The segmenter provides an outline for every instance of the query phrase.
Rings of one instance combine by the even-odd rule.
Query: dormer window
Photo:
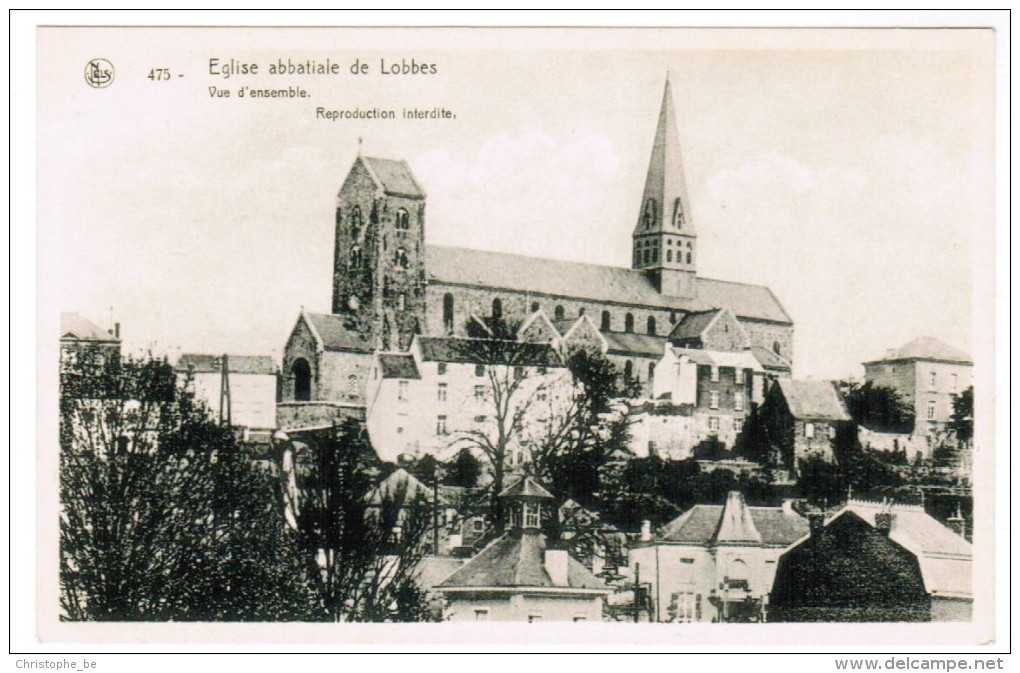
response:
[[[643,228],[648,229],[653,227],[655,223],[655,215],[656,203],[654,199],[649,198],[646,202],[642,217]]]
[[[676,198],[674,202],[674,226],[679,230],[685,222],[685,217],[682,202],[680,198]]]

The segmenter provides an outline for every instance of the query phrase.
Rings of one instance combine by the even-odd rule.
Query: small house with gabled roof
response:
[[[549,540],[542,527],[554,516],[555,498],[531,476],[526,476],[503,491],[500,496],[510,523],[508,531],[495,539],[437,586],[448,602],[447,618],[451,621],[601,621],[604,597],[612,591],[560,545]]]
[[[780,379],[769,389],[762,407],[762,413],[770,438],[779,454],[779,462],[794,475],[798,473],[801,461],[811,456],[817,456],[834,463],[837,458],[837,447],[842,443],[852,443],[855,431],[855,424],[834,384],[829,381]]]
[[[741,492],[731,491],[724,505],[695,505],[654,534],[648,526],[643,529],[640,540],[632,544],[629,553],[630,568],[652,584],[651,595],[655,622],[740,622],[767,620],[767,597],[771,589],[778,558],[787,547],[803,537],[808,532],[808,522],[787,503],[780,507],[748,507]]]

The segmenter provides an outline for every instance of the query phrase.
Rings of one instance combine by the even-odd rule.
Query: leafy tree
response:
[[[60,395],[60,556],[61,610],[67,620],[168,621],[318,620],[326,616],[314,586],[314,569],[304,562],[294,535],[288,529],[279,509],[274,479],[256,467],[238,448],[229,429],[212,424],[209,410],[175,387],[174,373],[166,362],[149,358],[95,366],[101,354],[84,349],[63,358]]]
[[[287,506],[308,558],[319,566],[321,582],[317,586],[331,621],[421,621],[429,618],[424,591],[417,582],[420,563],[427,551],[432,522],[432,506],[425,493],[411,491],[406,480],[387,491],[374,486],[374,457],[362,422],[350,419],[336,423],[332,429],[305,434],[282,448],[284,487]]]
[[[970,386],[960,394],[953,396],[953,412],[951,416],[949,426],[954,431],[959,442],[965,445],[973,439],[973,419],[974,413],[973,398],[974,388]]]
[[[462,448],[446,468],[443,483],[450,486],[456,486],[468,488],[476,488],[483,466],[468,448]]]
[[[853,380],[846,380],[838,383],[837,385],[846,403],[848,411],[855,422],[874,431],[904,433],[912,432],[914,425],[914,410],[900,395],[895,389],[882,386],[875,386],[869,381],[862,384]]]

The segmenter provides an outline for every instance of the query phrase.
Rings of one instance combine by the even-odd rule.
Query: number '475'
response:
[[[148,79],[155,81],[170,80],[170,68],[155,68],[150,70],[148,75]]]

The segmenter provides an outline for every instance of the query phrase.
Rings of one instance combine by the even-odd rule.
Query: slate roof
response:
[[[547,294],[594,301],[607,301],[666,310],[701,311],[728,306],[737,317],[765,320],[789,324],[793,322],[768,287],[702,278],[697,278],[697,299],[661,296],[644,271],[625,268],[540,258],[521,255],[431,245],[426,247],[426,264],[430,282],[477,286]]]
[[[460,363],[558,367],[562,367],[564,363],[551,344],[448,337],[427,337],[419,336],[415,338],[423,361],[431,361]]]
[[[415,198],[424,198],[425,194],[413,176],[409,167],[405,161],[401,161],[369,157],[359,157],[366,167],[379,187],[387,194],[401,196],[407,196]]]
[[[601,332],[608,343],[608,350],[612,352],[654,357],[659,357],[663,355],[666,338],[657,336],[620,332]]]
[[[779,379],[778,384],[792,416],[801,419],[814,419],[836,421],[848,421],[852,420],[841,398],[832,382],[807,380]]]
[[[972,596],[972,544],[932,517],[920,506],[892,505],[889,511],[883,503],[857,500],[849,500],[843,509],[832,515],[830,522],[846,511],[852,511],[874,527],[876,513],[890,511],[894,514],[889,537],[917,556],[927,591],[939,594],[962,597]]]
[[[276,375],[276,365],[270,356],[248,356],[227,354],[229,373],[261,375]],[[182,354],[175,366],[175,371],[182,372],[192,371],[196,373],[217,373],[221,371],[221,361],[222,355],[198,354]]]
[[[670,340],[683,340],[700,338],[707,328],[717,316],[721,310],[713,309],[708,311],[694,312],[686,314],[677,324],[669,335]]]
[[[885,357],[871,362],[888,362],[904,360],[928,360],[948,362],[956,362],[964,364],[973,364],[972,358],[967,354],[933,337],[919,337],[898,348],[887,353]]]
[[[379,506],[385,501],[389,501],[395,504],[402,504],[419,500],[431,502],[433,495],[433,491],[418,479],[402,468],[398,468],[373,488],[365,497],[366,504]]]
[[[663,528],[655,540],[696,545],[731,544],[735,543],[754,544],[759,543],[766,546],[788,546],[805,536],[809,530],[807,520],[794,512],[787,512],[781,507],[743,507],[748,516],[741,513],[733,513],[728,524],[724,517],[725,506],[719,505],[696,505]]]
[[[81,341],[96,341],[114,343],[120,342],[120,338],[114,336],[107,331],[75,312],[61,312],[60,333],[62,339]]]
[[[791,371],[791,365],[786,359],[776,354],[770,349],[758,346],[752,346],[751,351],[755,357],[764,368],[769,369],[775,369],[787,371]]]
[[[524,477],[502,491],[498,497],[538,497],[550,499],[554,499],[554,496],[533,478],[529,475]]]
[[[408,354],[397,354],[381,353],[378,357],[383,378],[388,379],[421,379],[415,362],[414,357]]]
[[[496,539],[480,552],[438,585],[439,589],[450,588],[491,587],[520,588],[551,588],[556,587],[544,567],[545,535],[538,533],[523,533],[519,531],[511,531]],[[609,592],[606,586],[579,562],[573,558],[568,557],[568,588]]]
[[[321,340],[325,350],[338,351],[351,350],[356,351],[369,352],[373,350],[372,343],[344,324],[346,319],[342,316],[330,314],[304,313],[310,323],[313,330]]]

